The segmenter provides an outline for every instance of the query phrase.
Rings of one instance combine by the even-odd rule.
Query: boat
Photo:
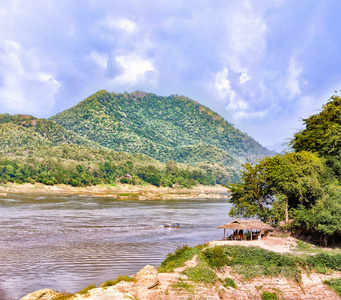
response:
[[[163,225],[165,226],[163,227],[180,227],[180,223],[167,223]]]

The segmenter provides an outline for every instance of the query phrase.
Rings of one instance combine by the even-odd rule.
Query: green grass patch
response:
[[[188,292],[189,293],[193,293],[195,292],[195,288],[194,285],[191,284],[182,280],[179,280],[179,281],[171,286],[175,289],[184,290]]]
[[[263,292],[261,296],[262,300],[277,300],[279,299],[277,294],[275,293],[270,292],[266,291],[264,292]]]
[[[159,274],[160,273],[165,272],[171,272],[176,268],[183,266],[185,262],[191,259],[202,250],[205,246],[206,245],[199,245],[195,247],[190,247],[186,245],[183,246],[178,248],[177,248],[174,254],[170,253],[169,253],[164,261],[163,261],[158,269]]]
[[[97,287],[95,286],[97,285],[91,284],[93,285],[90,285],[84,288],[77,293],[81,295],[87,294],[90,290],[91,290]]]
[[[234,281],[233,279],[227,277],[227,279],[226,277],[223,283],[224,287],[228,287],[237,288],[237,286]]]
[[[325,283],[331,287],[340,297],[341,295],[341,278],[333,278],[335,279],[326,280]]]
[[[195,282],[199,282],[213,284],[217,281],[218,278],[215,272],[205,264],[201,263],[196,266],[185,270],[183,273],[187,275],[189,279]]]
[[[135,281],[135,278],[127,275],[119,275],[116,279],[108,280],[101,284],[100,287],[104,288],[106,287],[113,286],[120,282],[120,281],[124,281],[128,282]]]

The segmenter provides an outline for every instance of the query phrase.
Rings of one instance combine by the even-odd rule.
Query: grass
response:
[[[224,287],[228,287],[237,288],[237,286],[234,281],[233,279],[227,277],[227,279],[226,277],[223,283]]]
[[[121,281],[127,281],[125,282],[135,281],[135,278],[127,275],[119,275],[116,279],[110,280],[108,280],[103,283],[102,283],[100,287],[104,288],[106,287],[113,286],[120,282]]]
[[[331,287],[340,297],[341,295],[341,278],[336,278],[332,279],[325,281],[325,283]]]
[[[275,293],[270,292],[266,291],[264,292],[263,292],[261,296],[262,300],[277,300],[279,299],[277,294]]]
[[[93,285],[90,285],[84,288],[78,292],[78,294],[83,295],[87,294],[89,291],[97,287],[95,286],[97,285],[91,284]]]
[[[213,248],[207,248],[200,253],[199,258],[211,268],[220,268],[224,266],[231,266],[232,270],[237,273],[243,275],[245,279],[248,279],[260,276],[282,276],[288,278],[294,278],[297,282],[301,282],[301,271],[304,270],[308,273],[312,270],[322,273],[330,273],[334,271],[341,271],[341,253],[331,254],[325,251],[314,255],[302,255],[282,254],[256,247],[230,246],[217,246]],[[301,244],[304,247],[308,249],[307,245]]]
[[[165,260],[161,263],[160,267],[158,267],[158,271],[159,273],[166,272],[171,272],[176,268],[183,266],[185,262],[191,259],[202,250],[205,246],[206,245],[199,245],[195,247],[190,247],[186,245],[183,246],[178,248],[177,248],[174,254],[170,253],[167,256]]]
[[[195,288],[194,285],[191,284],[182,280],[179,280],[179,281],[171,286],[175,289],[184,290],[188,292],[189,293],[193,293],[195,292]]]
[[[183,273],[188,276],[189,279],[195,282],[199,282],[203,283],[214,284],[217,280],[218,278],[215,272],[205,264],[201,263],[196,266],[185,270]]]
[[[70,293],[66,292],[62,292],[61,295],[60,295],[53,299],[56,300],[67,300],[74,296],[75,294]]]

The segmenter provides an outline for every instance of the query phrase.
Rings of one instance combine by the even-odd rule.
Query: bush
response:
[[[216,247],[206,249],[202,254],[202,257],[204,260],[210,267],[215,268],[220,268],[230,263],[230,259],[229,258],[225,252],[223,247],[221,246],[214,246]]]
[[[224,287],[228,287],[237,288],[237,286],[234,281],[233,279],[229,278],[225,278],[224,283],[223,282]]]
[[[264,292],[263,292],[261,296],[263,300],[278,300],[278,297],[276,293],[273,293],[266,291]]]

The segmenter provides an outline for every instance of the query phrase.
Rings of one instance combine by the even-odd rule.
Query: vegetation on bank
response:
[[[122,152],[118,152],[102,149],[96,149],[80,145],[62,144],[57,146],[44,146],[24,149],[16,148],[11,150],[4,156],[0,157],[0,183],[14,182],[17,183],[23,183],[27,182],[32,183],[39,182],[47,185],[60,184],[66,184],[74,186],[85,186],[101,184],[113,184],[118,181],[129,184],[138,184],[149,183],[156,186],[164,186],[171,187],[176,184],[181,186],[188,187],[198,184],[209,185],[213,185],[217,183],[223,183],[234,179],[234,172],[230,172],[225,168],[220,165],[211,163],[185,164],[181,164],[170,161],[165,164],[145,155],[139,154],[132,155]]]
[[[332,96],[321,112],[304,120],[305,129],[295,134],[290,144],[295,152],[282,154],[271,157],[266,157],[255,162],[248,162],[243,165],[240,177],[240,182],[228,186],[233,194],[229,201],[234,205],[229,215],[241,217],[258,217],[265,221],[275,224],[281,221],[288,223],[289,218],[294,220],[289,226],[293,231],[297,230],[304,231],[319,238],[320,243],[324,243],[325,247],[330,242],[334,242],[341,238],[341,167],[340,163],[341,151],[341,100],[340,96]]]
[[[261,276],[281,277],[291,278],[299,282],[301,281],[301,271],[309,273],[313,271],[324,274],[336,271],[341,271],[341,253],[330,254],[329,252],[323,251],[315,255],[305,254],[282,254],[257,247],[235,246],[217,246],[209,248],[205,248],[203,244],[195,247],[184,246],[176,250],[174,254],[168,254],[167,258],[164,260],[158,270],[160,272],[170,272],[175,268],[183,266],[185,261],[192,259],[194,255],[198,255],[198,265],[192,268],[186,269],[184,272],[192,281],[208,283],[214,283],[219,279],[213,271],[227,266],[231,267],[232,271],[241,275],[246,279],[249,279]],[[226,280],[225,284],[235,287],[235,283],[230,280]]]

